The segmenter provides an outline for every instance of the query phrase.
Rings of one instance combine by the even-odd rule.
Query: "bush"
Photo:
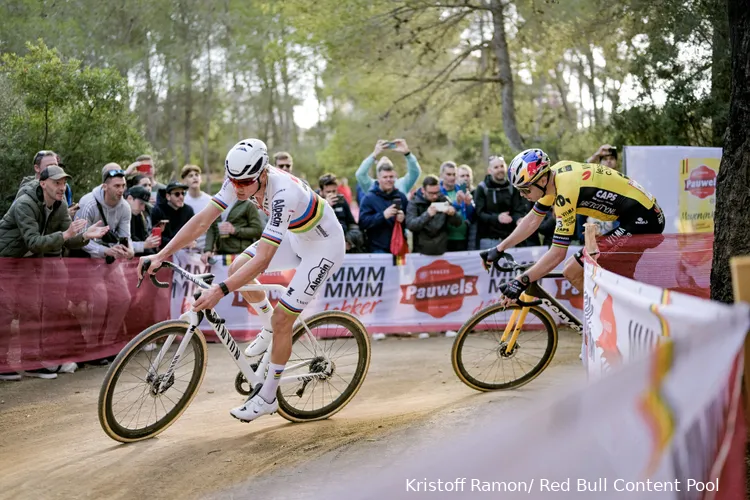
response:
[[[0,172],[0,213],[5,213],[16,193],[23,176],[33,175],[33,157],[38,150],[51,149],[60,155],[67,172],[73,177],[72,184],[76,201],[101,182],[101,167],[110,161],[118,162],[125,168],[137,155],[147,152],[148,144],[136,122],[136,116],[129,108],[129,90],[126,80],[114,70],[87,67],[75,59],[64,61],[56,51],[50,49],[40,40],[38,44],[28,44],[28,53],[23,56],[8,54],[3,56],[0,71]]]

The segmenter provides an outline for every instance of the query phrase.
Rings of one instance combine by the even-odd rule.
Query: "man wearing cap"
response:
[[[125,197],[131,209],[131,227],[130,225],[132,245],[136,256],[145,255],[155,253],[154,249],[158,248],[161,241],[159,235],[152,235],[152,226],[150,217],[146,212],[147,203],[150,201],[151,191],[141,186],[133,186],[126,192]]]
[[[33,180],[23,185],[16,199],[0,222],[0,257],[51,256],[61,256],[63,248],[82,248],[90,239],[99,238],[108,231],[102,224],[94,224],[86,230],[86,220],[77,220],[72,223],[67,210],[67,206],[64,202],[68,176],[62,168],[56,165],[51,165],[40,172],[39,180]]]
[[[33,163],[34,175],[25,177],[22,180],[19,188],[32,181],[39,180],[41,172],[50,165],[56,165],[60,163],[59,156],[54,151],[46,150],[41,150],[34,156]],[[69,214],[71,218],[75,216],[76,211],[78,210],[78,205],[73,203],[73,199],[72,190],[70,184],[66,184],[66,188],[64,200],[68,209]]]
[[[188,186],[173,180],[166,187],[165,199],[160,199],[151,212],[151,220],[152,226],[156,226],[160,221],[167,220],[168,222],[162,233],[160,248],[164,248],[194,214],[193,208],[185,204],[185,196]],[[190,247],[195,247],[195,241]]]
[[[16,199],[0,222],[0,257],[28,257],[61,256],[63,249],[82,248],[88,240],[101,237],[109,229],[100,223],[95,224],[86,229],[86,221],[80,220],[72,223],[64,200],[68,176],[60,166],[52,164],[40,172],[39,180],[31,180],[22,186]],[[22,335],[22,362],[36,366],[24,373],[29,376],[54,379],[57,375],[44,368],[36,368],[46,359],[54,358],[55,354],[45,357],[45,347],[55,350],[55,329],[49,329],[43,338],[38,326],[51,318],[58,319],[65,314],[67,307],[66,291],[58,288],[51,293],[34,296],[41,290],[33,284],[44,283],[67,283],[67,270],[60,259],[43,259],[36,264],[31,274],[7,273],[0,282],[0,294],[8,299],[0,302],[0,330],[9,331],[11,322],[17,317]],[[0,380],[19,380],[21,375],[14,373],[0,373]],[[0,356],[7,356],[7,349],[0,349]],[[24,299],[15,302],[14,298],[22,293]],[[36,303],[38,307],[29,307]]]

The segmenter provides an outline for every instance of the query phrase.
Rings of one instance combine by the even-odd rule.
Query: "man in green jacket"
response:
[[[60,256],[64,248],[82,248],[88,239],[101,237],[109,230],[100,223],[92,226],[84,232],[86,221],[71,222],[67,205],[64,201],[68,176],[60,166],[52,165],[41,171],[39,179],[30,181],[22,186],[14,202],[0,222],[0,257],[29,257]],[[23,364],[39,366],[46,360],[39,325],[45,325],[45,316],[54,317],[67,309],[66,289],[56,289],[62,283],[67,283],[67,270],[60,259],[43,259],[33,267],[35,271],[33,277],[23,273],[8,273],[0,282],[0,329],[10,330],[12,321],[18,318],[20,331],[23,337],[21,357]],[[56,374],[42,368],[25,371],[25,375],[43,378],[55,378]],[[54,350],[55,332],[44,329],[45,341]],[[20,374],[11,373],[0,373],[0,380],[20,380]],[[0,366],[6,365],[3,360],[7,354],[7,346],[0,346]],[[42,294],[35,283],[52,287],[51,293]],[[23,294],[24,300],[17,303],[13,298],[19,296]],[[29,308],[29,304],[35,302],[39,307]]]
[[[0,257],[53,256],[61,256],[63,248],[72,249],[82,248],[89,239],[102,237],[109,230],[99,222],[82,232],[86,225],[86,220],[78,220],[71,223],[67,205],[63,202],[66,190],[67,179],[70,178],[60,166],[52,165],[43,170],[38,181],[31,181],[23,185],[11,207],[0,222]]]
[[[224,211],[221,218],[217,218],[210,227],[207,233],[202,261],[206,263],[210,257],[216,254],[239,254],[260,238],[263,228],[257,208],[248,200],[238,201]]]

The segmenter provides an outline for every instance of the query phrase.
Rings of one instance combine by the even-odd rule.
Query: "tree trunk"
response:
[[[721,147],[723,143],[723,136],[727,128],[728,105],[730,98],[730,59],[728,21],[724,14],[727,7],[726,0],[714,0],[716,13],[712,17],[713,32],[712,37],[711,93],[711,99],[714,109],[712,116],[712,146]]]
[[[567,121],[569,125],[575,125],[575,121],[571,113],[569,104],[567,98],[567,94],[568,90],[567,85],[562,75],[562,72],[556,68],[554,69],[555,83],[556,87],[560,95],[561,101],[565,115]]]
[[[517,128],[514,101],[514,89],[513,78],[504,24],[504,3],[500,0],[491,0],[490,4],[493,16],[493,36],[492,43],[499,68],[498,76],[500,80],[502,101],[502,116],[504,132],[512,149],[517,150],[523,149],[523,140]]]
[[[586,79],[587,85],[593,105],[593,110],[592,125],[596,127],[600,122],[600,118],[597,97],[597,91],[595,81],[596,74],[595,69],[595,65],[592,51],[590,45],[587,44],[585,50],[586,59],[589,67],[590,74]]]
[[[165,165],[169,172],[173,172],[176,167],[176,151],[175,147],[176,135],[175,125],[176,121],[176,111],[175,98],[174,79],[172,76],[172,70],[168,68],[168,83],[167,102],[168,112],[167,116],[168,132],[168,145],[169,157]]]
[[[184,163],[186,164],[191,163],[191,134],[192,112],[193,101],[192,96],[192,87],[193,83],[192,72],[192,58],[189,49],[184,62],[184,81],[185,89],[184,93],[185,97],[184,134]]]
[[[158,111],[153,81],[151,73],[150,54],[150,48],[148,48],[144,60],[144,74],[146,82],[145,89],[146,92],[145,107],[146,137],[151,145],[155,145],[157,137],[157,129]]]
[[[728,0],[729,38],[731,49],[731,93],[728,122],[729,124],[725,134],[722,158],[717,183],[715,221],[715,235],[711,279],[711,299],[724,302],[733,302],[733,292],[729,262],[730,257],[750,254],[750,239],[747,234],[750,223],[750,143],[746,140],[750,135],[750,11],[747,7],[746,0]]]
[[[213,87],[211,47],[211,38],[209,34],[207,38],[207,87],[205,93],[205,108],[204,117],[205,123],[203,149],[203,171],[205,178],[205,185],[210,189],[211,183],[210,166],[209,155],[210,135],[213,110]]]

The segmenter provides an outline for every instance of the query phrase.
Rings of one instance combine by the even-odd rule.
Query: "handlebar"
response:
[[[163,262],[157,269],[155,269],[153,274],[148,274],[147,272],[151,265],[150,259],[145,259],[141,267],[141,276],[138,281],[137,286],[139,288],[145,276],[148,275],[153,285],[159,288],[167,288],[171,285],[168,283],[160,282],[155,276],[158,271],[163,268],[170,268],[175,272],[181,275],[201,288],[208,288],[214,278],[214,274],[204,274],[194,275],[174,264],[167,261]]]
[[[168,267],[170,266],[175,267],[169,262],[164,262],[155,270],[153,274],[148,274],[147,272],[150,267],[151,263],[150,259],[145,259],[141,267],[141,275],[139,279],[137,285],[139,289],[143,280],[144,276],[148,275],[151,281],[156,287],[161,288],[168,288],[170,284],[158,281],[155,274],[163,267]]]

